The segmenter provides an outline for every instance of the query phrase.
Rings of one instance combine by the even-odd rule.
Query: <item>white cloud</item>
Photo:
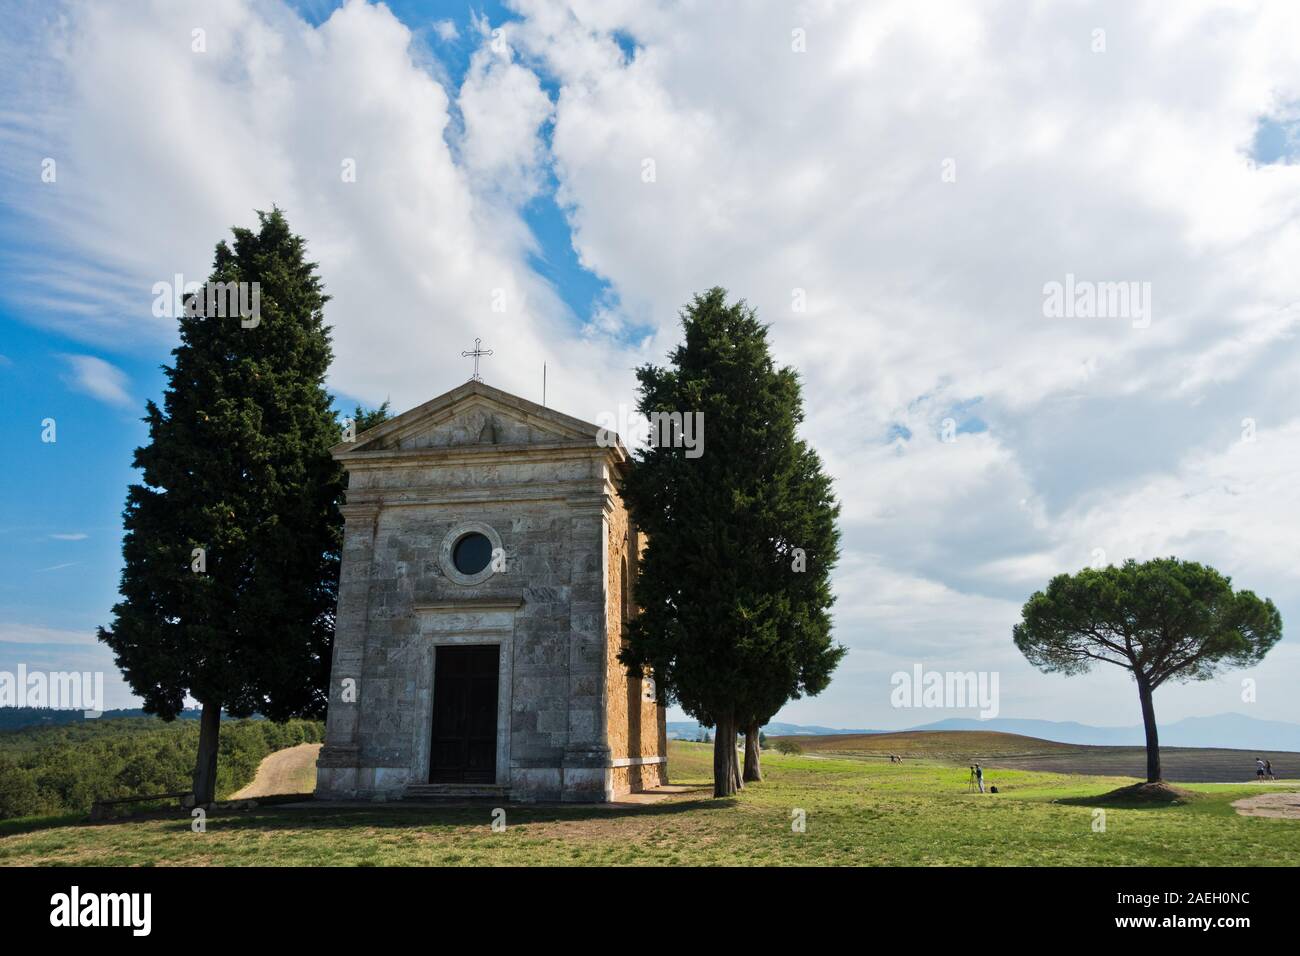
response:
[[[95,644],[97,639],[93,629],[82,631],[46,627],[14,622],[0,622],[0,643],[10,643],[40,645],[45,644]]]
[[[454,22],[448,19],[445,19],[434,22],[434,29],[439,38],[445,42],[454,40],[459,37],[459,32]]]
[[[1300,498],[1296,493],[1296,476],[1300,474],[1300,417],[1273,427],[1260,427],[1249,440],[1239,438],[1225,448],[1196,450],[1173,471],[1152,477],[1123,494],[1087,497],[1063,516],[1061,527],[1067,531],[1070,544],[1057,550],[1057,568],[1077,567],[1086,562],[1085,549],[1102,548],[1114,564],[1129,558],[1143,560],[1175,553],[1181,557],[1204,561],[1232,573],[1238,585],[1281,598],[1286,606],[1300,613],[1300,570],[1293,558],[1295,532],[1300,526]]]
[[[172,341],[175,323],[151,317],[152,284],[173,277],[206,278],[214,245],[235,224],[250,225],[254,209],[280,205],[320,266],[329,293],[336,357],[331,385],[346,394],[408,408],[469,377],[461,352],[478,334],[497,354],[485,369],[487,380],[530,397],[540,391],[541,363],[551,367],[553,401],[586,414],[598,392],[582,370],[588,362],[620,371],[598,375],[595,381],[627,380],[623,362],[564,350],[572,317],[552,288],[527,265],[536,246],[517,207],[536,191],[534,158],[546,105],[532,74],[482,56],[466,83],[465,165],[456,162],[448,91],[424,68],[410,31],[385,8],[351,0],[313,29],[280,3],[243,0],[219,6],[155,1],[127,16],[109,6],[71,1],[25,43],[4,47],[5,84],[21,91],[14,124],[38,152],[58,157],[58,183],[43,183],[12,156],[2,196],[58,254],[33,247],[10,276],[11,292],[29,302],[59,302],[40,319],[63,333],[122,349]],[[192,52],[190,36],[197,22],[206,30],[206,52]],[[356,182],[343,181],[344,162],[355,162]],[[497,290],[504,292],[505,313],[492,311]]]
[[[683,6],[637,0],[514,1],[522,19],[495,25],[475,16],[469,69],[454,89],[386,8],[352,0],[315,28],[278,2],[151,3],[145,16],[73,0],[0,38],[5,88],[13,87],[0,194],[40,242],[25,251],[9,284],[30,303],[58,303],[45,321],[87,342],[155,349],[174,329],[148,316],[154,280],[205,276],[214,241],[278,202],[322,266],[337,354],[333,388],[405,409],[463,380],[470,371],[458,354],[478,336],[497,353],[484,366],[488,381],[535,398],[547,362],[550,404],[589,419],[632,399],[632,366],[661,358],[678,337],[677,310],[696,292],[719,283],[759,308],[780,359],[801,369],[808,407],[807,432],[837,479],[846,536],[837,632],[855,650],[829,693],[792,711],[811,721],[870,725],[855,681],[880,681],[888,657],[926,652],[952,662],[993,660],[1024,678],[1023,705],[1088,720],[1091,684],[1037,678],[1013,658],[1008,628],[1021,601],[1054,573],[1083,566],[1099,546],[1113,558],[1172,553],[1206,560],[1300,614],[1300,583],[1287,560],[1298,515],[1292,477],[1299,465],[1300,164],[1255,165],[1248,155],[1260,116],[1282,116],[1300,97],[1300,7],[1116,2],[1099,6],[805,2]],[[554,178],[580,262],[610,284],[593,313],[573,316],[532,264],[539,250],[523,211]],[[1152,283],[1153,320],[1044,318],[1042,287],[1065,278]],[[1296,657],[1277,653],[1259,670],[1275,680],[1300,679]],[[1187,709],[1220,706],[1218,686],[1178,692]],[[26,156],[58,157],[59,183],[41,184]],[[190,52],[190,29],[204,23],[208,52]],[[1238,439],[1245,418],[1259,423],[1254,445]],[[1106,53],[1090,48],[1097,23],[1106,24]],[[340,181],[343,160],[356,160],[356,183]],[[791,49],[791,29],[805,30],[806,53]],[[631,329],[649,329],[645,343],[622,345]],[[958,425],[955,442],[941,440],[946,417]]]
[[[840,639],[908,648],[933,646],[975,664],[998,646],[1012,654],[1007,613],[1055,573],[1088,564],[1092,549],[1203,558],[1300,613],[1300,584],[1286,567],[1284,534],[1296,525],[1288,423],[1300,420],[1294,382],[1300,274],[1289,266],[1300,253],[1296,166],[1255,167],[1246,156],[1259,115],[1300,94],[1300,65],[1290,56],[1300,23],[1296,9],[1271,7],[1248,16],[1211,3],[1181,5],[1178,17],[1153,4],[1110,4],[1104,10],[1014,5],[811,3],[731,10],[693,7],[687,27],[669,5],[573,3],[566,8],[520,0],[527,17],[509,36],[559,78],[553,149],[581,260],[610,281],[626,314],[658,328],[650,356],[658,359],[677,335],[672,313],[693,291],[718,283],[747,298],[771,324],[778,355],[802,370],[809,407],[808,431],[835,475],[844,506],[846,567],[870,555],[881,567],[864,578],[841,574],[837,592],[877,602],[871,615],[838,616]],[[1071,273],[1085,280],[1151,282],[1153,321],[1044,318],[1042,287]],[[791,712],[856,725],[843,676],[822,701],[799,703]],[[1277,430],[1247,450],[1222,451],[1248,415]],[[1107,53],[1091,52],[1092,26],[1107,23]],[[638,53],[629,61],[613,41],[614,30],[633,38]],[[963,425],[953,443],[937,438],[944,417]],[[1082,711],[1091,706],[1086,683],[1065,693]],[[790,49],[792,26],[806,30],[807,53]],[[644,158],[655,159],[655,182],[641,178]],[[953,628],[947,608],[974,616]],[[973,612],[994,600],[996,619]]]
[[[123,406],[132,405],[133,401],[128,391],[129,381],[124,372],[105,360],[90,355],[62,355],[70,368],[70,373],[63,379],[68,386],[109,404]]]
[[[54,533],[49,535],[50,539],[62,541],[78,541],[88,539],[88,534],[80,532],[74,532],[72,533]]]
[[[464,121],[464,136],[461,144],[464,167],[469,175],[476,179],[478,190],[487,196],[500,191],[516,204],[538,193],[545,155],[539,129],[551,116],[552,106],[535,73],[510,60],[508,53],[494,52],[490,40],[473,54],[467,75],[459,91],[459,103]]]

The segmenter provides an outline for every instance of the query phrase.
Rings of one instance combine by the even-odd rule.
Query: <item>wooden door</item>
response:
[[[496,783],[496,764],[499,666],[500,645],[447,645],[436,647],[430,775],[430,783]]]

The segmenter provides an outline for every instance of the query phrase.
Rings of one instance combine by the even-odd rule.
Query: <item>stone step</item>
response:
[[[437,784],[411,784],[406,787],[402,798],[406,800],[477,800],[496,799],[504,802],[509,800],[509,787],[501,785],[477,784],[459,784],[439,783]]]

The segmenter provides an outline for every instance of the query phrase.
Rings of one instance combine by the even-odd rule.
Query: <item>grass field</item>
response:
[[[323,806],[296,810],[264,804],[255,810],[211,814],[206,833],[191,833],[189,817],[176,815],[90,825],[63,819],[0,822],[0,865],[147,865],[903,865],[1014,864],[1116,866],[1151,865],[1300,865],[1300,821],[1238,816],[1230,801],[1260,792],[1256,785],[1192,786],[1200,796],[1185,806],[1106,809],[1105,832],[1093,831],[1095,797],[1130,780],[1019,771],[992,772],[989,779],[1004,791],[996,796],[966,793],[966,768],[922,759],[895,766],[885,762],[764,754],[767,779],[730,800],[712,800],[704,788],[661,803],[629,809],[507,806],[505,832],[491,831],[491,806],[451,807],[388,804],[354,809]],[[708,784],[710,747],[674,741],[669,758],[673,783]],[[792,832],[792,813],[804,812],[807,832]]]
[[[788,738],[797,742],[806,753],[860,759],[886,759],[889,754],[964,764],[977,760],[987,768],[1015,769],[1104,776],[1145,776],[1146,748],[1127,746],[1090,746],[1062,743],[1008,733],[973,731],[910,731],[876,734],[804,736]],[[1250,751],[1210,748],[1161,747],[1162,767],[1165,779],[1176,783],[1254,781],[1256,755],[1271,760],[1277,776],[1300,777],[1300,754],[1271,751]]]

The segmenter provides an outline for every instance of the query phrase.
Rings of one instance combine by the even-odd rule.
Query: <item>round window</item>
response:
[[[488,537],[478,532],[472,532],[463,536],[457,541],[452,550],[452,562],[457,571],[468,576],[476,575],[487,567],[492,557],[492,544]]]

